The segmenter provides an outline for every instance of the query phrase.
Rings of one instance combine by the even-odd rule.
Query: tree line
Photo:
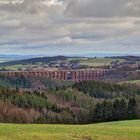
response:
[[[113,84],[100,81],[81,81],[83,82],[78,82],[73,84],[73,88],[75,88],[82,92],[91,96],[91,97],[98,98],[110,99],[115,98],[122,97],[129,98],[133,96],[140,95],[140,89],[133,85],[128,85],[130,86],[123,84],[125,85]]]
[[[137,111],[136,113],[137,108],[136,99],[134,98],[130,98],[127,102],[127,100],[123,98],[121,99],[115,99],[114,101],[110,101],[104,100],[103,102],[99,103],[97,103],[92,117],[94,119],[91,121],[96,122],[100,122],[115,121],[131,119],[137,119]]]

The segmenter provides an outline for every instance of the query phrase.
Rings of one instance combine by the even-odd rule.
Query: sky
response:
[[[0,54],[32,55],[55,55],[90,54],[94,53],[107,54],[140,54],[140,0],[0,0]]]

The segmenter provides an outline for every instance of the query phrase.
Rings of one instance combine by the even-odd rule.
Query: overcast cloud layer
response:
[[[55,55],[79,54],[90,53],[109,53],[140,54],[140,0],[0,0],[0,54],[32,54]]]

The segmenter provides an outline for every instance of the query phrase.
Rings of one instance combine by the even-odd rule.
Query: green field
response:
[[[42,64],[39,63],[37,64],[33,64],[35,65],[31,64],[26,65],[20,64],[14,65],[6,66],[3,68],[10,70],[14,70],[23,69],[35,67],[38,67]],[[3,67],[0,67],[1,70]]]
[[[134,121],[124,121],[118,122],[104,123],[88,125],[27,125],[9,124],[0,124],[0,140],[140,140],[140,120],[136,120]]]
[[[80,62],[82,65],[95,66],[95,67],[98,66],[110,65],[112,62],[118,61],[118,63],[126,61],[123,59],[109,58],[91,58],[90,60],[90,58],[86,60],[80,60]]]
[[[131,80],[129,81],[125,81],[118,83],[121,84],[136,84],[140,85],[140,80]]]
[[[18,64],[18,65],[5,66],[4,68],[8,70],[10,69],[11,70],[15,70],[22,69],[27,67],[27,65]],[[2,66],[0,68],[1,69],[4,67]]]

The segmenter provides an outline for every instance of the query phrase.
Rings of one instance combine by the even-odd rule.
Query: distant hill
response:
[[[61,60],[65,60],[69,57],[61,56],[55,56],[53,57],[42,57],[34,58],[26,59],[18,60],[7,62],[0,63],[0,66],[7,65],[11,65],[26,64],[37,63],[38,62],[47,63],[51,61]]]
[[[23,59],[27,59],[32,58],[37,56],[29,55],[8,55],[0,54],[0,62],[3,63],[11,61],[19,60]]]
[[[140,56],[115,56],[111,57],[108,58],[116,58],[124,59],[128,61],[140,61]],[[109,57],[105,57],[107,58]]]
[[[94,67],[98,62],[100,66],[102,62],[103,66],[104,64],[105,63],[110,63],[116,61],[117,59],[122,61],[133,62],[140,62],[140,57],[138,56],[114,56],[110,57],[110,56],[102,58],[100,57],[93,57],[94,60],[92,61],[91,59],[93,58],[87,57],[82,57],[78,56],[80,57],[70,56],[62,56],[42,57],[25,56],[8,56],[0,55],[0,59],[3,58],[10,60],[8,62],[6,61],[5,63],[5,61],[0,63],[0,66],[7,66],[11,65],[9,66],[16,65],[22,65],[38,63],[48,63],[52,61],[59,61],[70,60],[68,61],[75,60],[79,60],[81,63],[82,64],[88,65],[90,63],[95,64],[93,65]],[[89,60],[80,60],[83,58],[87,58]],[[100,64],[98,61],[99,58]]]

